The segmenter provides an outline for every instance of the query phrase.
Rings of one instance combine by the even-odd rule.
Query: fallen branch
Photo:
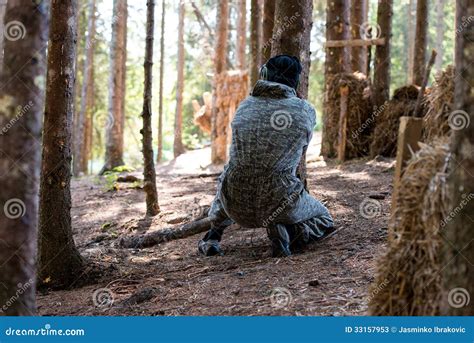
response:
[[[137,249],[146,248],[173,240],[182,239],[201,233],[208,231],[211,227],[211,223],[214,217],[208,217],[188,223],[176,228],[167,228],[146,234],[139,235],[131,237],[125,237],[121,239],[119,244],[123,248],[133,248]]]

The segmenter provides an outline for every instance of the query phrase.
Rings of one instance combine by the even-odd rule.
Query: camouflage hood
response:
[[[274,82],[262,80],[258,80],[255,85],[251,93],[252,96],[259,97],[263,97],[279,99],[284,98],[296,97],[296,91],[292,88],[286,85]]]

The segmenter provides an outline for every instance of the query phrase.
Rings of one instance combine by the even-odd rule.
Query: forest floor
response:
[[[115,190],[102,178],[92,176],[75,179],[72,184],[73,203],[72,214],[75,239],[81,253],[91,261],[106,266],[107,270],[95,284],[69,290],[44,292],[38,295],[39,314],[44,315],[335,315],[365,315],[370,294],[369,287],[374,278],[376,259],[385,246],[392,188],[393,159],[355,160],[339,165],[334,161],[324,161],[319,156],[319,146],[317,137],[308,152],[309,186],[312,194],[326,204],[334,218],[338,232],[331,237],[309,246],[304,252],[288,258],[275,259],[270,257],[270,245],[264,229],[228,228],[221,244],[226,255],[219,257],[202,257],[197,251],[198,236],[177,240],[142,250],[123,249],[118,246],[118,238],[185,223],[199,214],[204,206],[210,204],[215,193],[218,168],[208,168],[210,149],[192,151],[157,168],[161,214],[149,221],[143,219],[145,211],[144,192],[133,184],[120,182]],[[361,204],[373,207],[361,209]],[[131,174],[142,177],[138,171]]]

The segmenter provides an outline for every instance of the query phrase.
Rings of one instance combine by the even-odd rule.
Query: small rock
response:
[[[320,284],[319,280],[311,280],[313,281],[309,281],[308,284],[308,285],[312,287],[316,287],[320,285]]]
[[[372,199],[381,200],[385,199],[386,195],[382,193],[373,193],[375,194],[370,194],[368,197]]]

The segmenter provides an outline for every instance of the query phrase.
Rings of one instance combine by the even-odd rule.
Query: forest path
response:
[[[309,247],[302,253],[289,258],[277,259],[270,257],[270,246],[264,229],[244,229],[232,227],[225,232],[222,245],[225,257],[201,257],[197,251],[198,236],[171,242],[143,250],[120,249],[117,245],[116,237],[143,232],[143,219],[145,210],[144,192],[122,182],[117,191],[106,191],[104,181],[96,177],[85,177],[73,181],[73,225],[76,242],[82,254],[91,260],[111,267],[96,284],[76,289],[39,294],[39,312],[43,315],[361,315],[366,313],[370,282],[374,279],[375,259],[384,247],[390,206],[392,160],[351,161],[340,166],[331,161],[327,164],[318,157],[318,143],[314,143],[309,150],[308,159],[309,186],[312,194],[326,204],[335,220],[335,225],[340,229],[336,235]],[[216,187],[216,169],[205,169],[206,150],[189,152],[178,160],[158,168],[158,184],[162,214],[147,224],[149,231],[180,224],[191,219],[212,201]],[[106,287],[114,302],[105,306],[96,306],[93,301],[95,290]],[[124,304],[123,300],[140,291],[151,289],[152,296],[135,305]],[[361,212],[360,204],[367,204]]]

